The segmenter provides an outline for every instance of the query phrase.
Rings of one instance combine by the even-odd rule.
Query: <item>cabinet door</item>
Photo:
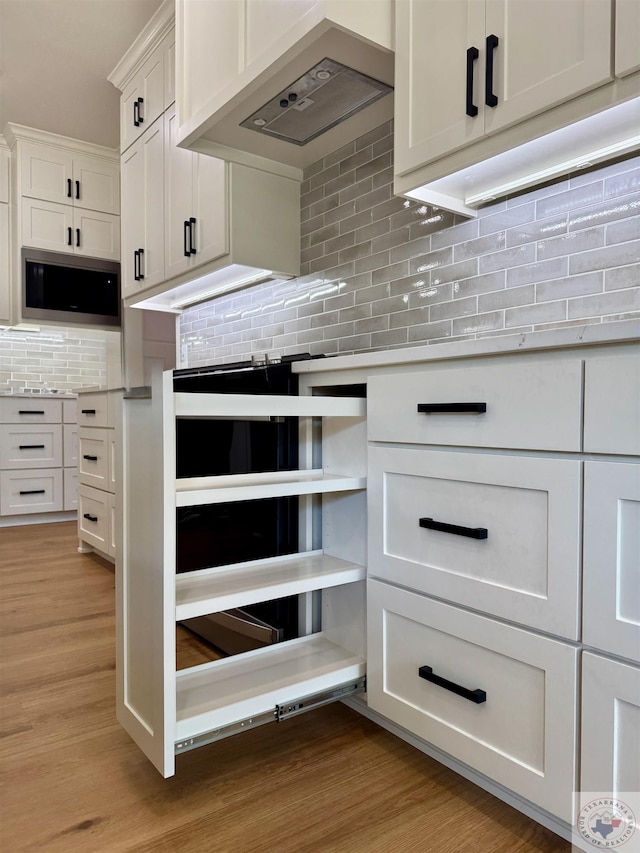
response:
[[[25,142],[20,144],[21,195],[46,201],[73,204],[73,188],[72,184],[73,170],[73,158],[71,153],[64,150],[35,143]]]
[[[404,0],[396,4],[395,125],[396,130],[395,169],[397,174],[402,174],[468,144],[483,135],[483,88],[480,76],[483,65],[480,59],[473,63],[474,75],[471,101],[479,108],[476,117],[468,116],[465,110],[467,51],[474,46],[482,57],[484,50],[484,3],[478,0]]]
[[[120,216],[76,208],[73,215],[74,223],[74,254],[89,257],[101,258],[116,261],[120,261]]]
[[[9,216],[9,205],[4,203],[0,203],[0,324],[11,324],[11,288],[9,259],[10,255]]]
[[[229,252],[228,237],[229,207],[227,180],[228,171],[225,161],[198,153],[195,163],[194,182],[195,217],[196,221],[193,225],[193,242],[196,253],[192,256],[196,266],[217,258]]]
[[[583,609],[583,639],[586,644],[630,659],[640,659],[640,465],[603,462],[585,462],[584,504]]]
[[[640,671],[638,667],[615,661],[588,652],[583,654],[582,679],[582,738],[581,761],[581,791],[586,792],[600,792],[615,796],[627,792],[637,792],[640,788],[640,764],[637,759],[640,754]]]
[[[640,349],[633,347],[626,355],[604,356],[590,359],[585,363],[584,452],[640,455]]]
[[[615,73],[618,78],[640,70],[640,3],[636,0],[616,0],[615,7]]]
[[[189,246],[186,222],[195,215],[193,191],[195,166],[197,155],[190,151],[176,147],[178,124],[174,111],[165,115],[165,197],[166,209],[165,272],[167,278],[171,278],[189,269],[192,264],[192,256],[188,254]]]
[[[164,91],[165,83],[164,50],[162,43],[152,53],[126,89],[122,93],[120,105],[120,119],[121,151],[125,151],[140,135],[146,131],[161,114],[164,109]]]
[[[486,36],[498,36],[499,43],[493,52],[493,92],[497,97],[497,106],[485,109],[485,133],[491,133],[575,97],[612,79],[611,68],[612,3],[608,0],[486,0]],[[485,42],[483,54],[489,49]],[[485,63],[491,58],[485,55]]]
[[[21,203],[22,217],[22,245],[37,248],[68,253],[73,251],[74,240],[73,227],[73,207],[35,199],[23,198]]]
[[[144,234],[144,145],[142,139],[125,152],[121,161],[121,183],[122,195],[121,226],[122,242],[121,263],[122,297],[129,296],[139,290],[139,282],[134,279],[137,267],[136,252],[143,246]]]
[[[74,204],[78,207],[114,214],[120,214],[119,164],[115,161],[110,161],[90,156],[74,156],[73,161],[73,192]]]

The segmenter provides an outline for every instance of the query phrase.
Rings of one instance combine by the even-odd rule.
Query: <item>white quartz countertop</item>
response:
[[[583,324],[565,328],[497,336],[465,341],[432,344],[387,350],[360,353],[294,362],[292,368],[295,373],[302,374],[377,367],[506,353],[546,350],[571,347],[640,340],[640,320],[625,320],[615,322],[596,324]]]
[[[0,390],[0,395],[3,396],[17,397],[33,399],[76,399],[77,395],[75,392],[40,392]]]

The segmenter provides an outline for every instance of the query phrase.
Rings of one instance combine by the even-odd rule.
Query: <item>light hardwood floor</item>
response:
[[[76,552],[75,523],[0,529],[1,730],[0,848],[1,852],[117,853],[121,851],[188,853],[515,853],[567,853],[571,845],[342,705],[332,705],[281,724],[263,727],[180,756],[175,777],[164,781],[115,721],[114,624],[114,571],[105,560]],[[199,650],[187,640],[189,655]]]

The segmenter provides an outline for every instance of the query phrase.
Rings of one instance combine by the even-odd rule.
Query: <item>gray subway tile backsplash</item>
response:
[[[301,201],[301,277],[290,282],[268,283],[188,309],[180,316],[181,348],[189,365],[248,358],[262,347],[285,354],[303,351],[332,354],[470,339],[636,316],[640,310],[640,157],[635,157],[575,175],[480,209],[475,220],[392,195],[392,124],[388,122],[309,167],[304,174]]]

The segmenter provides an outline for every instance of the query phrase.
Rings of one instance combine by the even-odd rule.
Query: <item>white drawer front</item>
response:
[[[76,510],[78,505],[77,491],[78,483],[78,474],[76,468],[66,468],[64,471],[64,510],[67,511]]]
[[[78,461],[78,427],[74,424],[67,424],[65,423],[63,427],[63,442],[64,448],[63,455],[65,467],[77,467]]]
[[[108,553],[110,537],[109,528],[109,494],[100,491],[83,485],[78,485],[78,537],[102,551]]]
[[[369,519],[368,574],[570,639],[578,639],[579,611],[581,465],[579,461],[438,451],[415,448],[369,447],[368,501]],[[451,531],[439,528],[441,524],[453,526]],[[487,538],[472,538],[471,532]]]
[[[525,362],[518,365],[489,365],[450,369],[439,365],[413,373],[371,377],[368,390],[368,438],[374,441],[529,449],[580,450],[581,431],[582,366],[578,359],[544,363]],[[418,412],[418,406],[445,406],[449,408],[468,404],[487,405],[484,413],[439,411],[428,413]]]
[[[61,423],[62,419],[62,400],[17,397],[8,396],[0,399],[0,421],[9,424],[17,424]]]
[[[370,579],[368,583],[368,652],[367,677],[369,706],[428,742],[563,819],[572,822],[576,750],[577,650],[568,645],[482,617]],[[469,691],[485,691],[487,700],[479,703],[451,691],[455,684]],[[447,683],[447,687],[423,679],[418,671],[425,666]]]
[[[590,653],[583,653],[582,675],[581,790],[587,792],[608,792],[614,794],[640,791],[640,679],[640,668]]]
[[[98,427],[107,427],[109,422],[108,417],[108,396],[106,392],[98,392],[94,393],[83,393],[79,395],[77,402],[77,422],[79,426]]]
[[[78,466],[80,483],[103,489],[108,489],[108,460],[110,431],[103,429],[80,428],[78,432]]]
[[[640,660],[640,465],[602,462],[585,462],[583,585],[583,639],[585,644],[636,660]]]
[[[77,399],[66,399],[62,401],[63,411],[63,422],[66,424],[76,424],[77,420],[77,409],[78,411]]]
[[[27,425],[16,424],[0,426],[0,468],[8,469],[62,467],[62,424]]]
[[[59,511],[63,510],[63,480],[62,469],[50,468],[0,472],[0,514],[5,515],[40,513]]]
[[[632,353],[622,356],[603,357],[586,361],[585,366],[585,391],[584,446],[585,452],[640,455],[640,350],[636,347]]]

